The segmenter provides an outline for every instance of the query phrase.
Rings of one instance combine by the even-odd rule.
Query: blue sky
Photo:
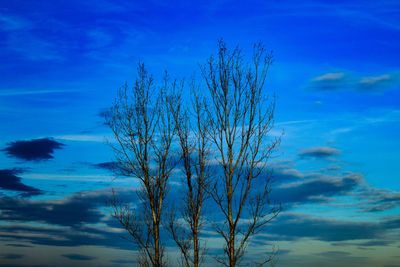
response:
[[[282,144],[271,164],[275,174],[273,197],[283,203],[284,211],[249,247],[249,257],[270,252],[273,245],[280,248],[277,266],[400,266],[400,185],[399,181],[400,121],[400,4],[396,1],[221,1],[113,1],[109,0],[67,1],[15,1],[1,1],[0,19],[0,266],[81,266],[127,266],[136,262],[131,244],[120,238],[121,231],[109,217],[104,205],[113,187],[118,188],[122,198],[135,200],[136,181],[124,178],[115,180],[108,167],[114,156],[104,141],[111,133],[103,124],[102,114],[112,103],[120,86],[134,82],[137,61],[143,61],[157,80],[167,68],[172,76],[180,78],[200,73],[198,66],[217,50],[217,39],[223,38],[229,47],[240,46],[246,55],[250,55],[253,43],[261,40],[274,54],[275,60],[268,77],[266,93],[277,94],[276,133],[284,129]],[[219,253],[220,239],[210,230],[206,234],[210,253]],[[172,256],[176,249],[168,244]]]

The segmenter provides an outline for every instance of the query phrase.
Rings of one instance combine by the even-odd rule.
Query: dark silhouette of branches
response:
[[[251,238],[265,228],[267,224],[279,214],[281,207],[270,202],[269,195],[271,191],[270,174],[267,164],[272,154],[280,144],[281,136],[274,136],[271,132],[274,125],[275,98],[269,99],[264,93],[265,83],[272,58],[261,43],[255,44],[252,59],[249,63],[245,62],[239,48],[228,50],[224,42],[219,40],[219,49],[216,57],[210,57],[206,64],[200,67],[208,94],[200,95],[200,88],[193,79],[189,86],[192,94],[190,105],[186,105],[182,98],[183,82],[179,83],[175,80],[170,80],[166,74],[160,89],[156,91],[152,76],[149,76],[143,64],[138,65],[138,76],[132,90],[126,85],[120,90],[117,98],[106,120],[113,133],[115,141],[111,143],[117,162],[116,174],[137,178],[141,185],[138,195],[140,202],[135,206],[120,202],[117,195],[113,191],[113,198],[109,204],[112,215],[130,235],[139,249],[139,262],[141,266],[165,266],[164,244],[160,238],[160,232],[165,226],[181,252],[183,266],[198,266],[204,261],[205,245],[200,235],[205,223],[205,202],[209,197],[215,202],[222,216],[222,222],[214,223],[216,231],[223,239],[225,257],[215,258],[219,263],[231,267],[239,265],[245,254]],[[183,195],[177,212],[173,208],[167,213],[165,201],[168,190],[168,182],[173,169],[181,162]],[[271,256],[254,263],[259,267],[273,260]],[[215,170],[210,171],[211,164],[216,165]]]
[[[272,55],[266,52],[261,42],[254,47],[252,63],[244,63],[241,51],[238,47],[231,51],[227,49],[224,41],[219,41],[219,50],[216,58],[210,57],[207,63],[201,68],[202,74],[210,94],[212,103],[207,110],[210,118],[210,123],[207,132],[217,152],[216,158],[222,171],[221,177],[213,177],[214,184],[210,194],[219,207],[224,217],[224,224],[215,224],[217,232],[223,237],[225,245],[224,250],[227,258],[217,258],[218,262],[227,266],[236,266],[244,254],[250,238],[262,230],[264,226],[278,215],[281,207],[275,207],[270,205],[268,196],[271,190],[268,175],[264,175],[266,170],[266,165],[272,153],[280,143],[280,137],[271,137],[270,132],[274,123],[274,117],[275,101],[270,101],[264,96],[263,91],[268,70],[272,62]]]
[[[171,160],[173,138],[176,132],[175,121],[173,116],[172,107],[177,99],[172,95],[179,85],[174,81],[170,82],[166,73],[160,90],[156,90],[154,85],[152,76],[149,76],[143,64],[138,64],[138,76],[132,90],[126,85],[120,89],[118,96],[106,120],[113,133],[116,143],[110,143],[115,153],[118,168],[116,170],[118,174],[137,178],[140,182],[141,187],[138,194],[142,208],[141,213],[137,212],[138,208],[134,208],[127,204],[121,203],[115,194],[113,200],[109,203],[112,211],[112,217],[116,218],[131,236],[138,247],[141,254],[138,260],[141,266],[164,266],[164,246],[160,238],[161,223],[164,209],[164,201],[168,188],[168,180],[176,163]]]
[[[190,83],[192,99],[191,104],[191,110],[182,106],[183,101],[179,101],[180,105],[176,105],[174,111],[174,116],[177,128],[181,156],[182,168],[184,176],[181,183],[185,186],[180,216],[183,220],[183,224],[177,221],[177,214],[171,211],[168,223],[168,228],[172,237],[178,246],[182,254],[184,266],[198,266],[202,263],[204,248],[201,248],[200,239],[200,231],[203,225],[203,217],[204,203],[206,199],[210,181],[207,159],[209,154],[208,147],[207,127],[209,126],[206,110],[206,105],[204,99],[198,95],[198,88],[194,79]]]

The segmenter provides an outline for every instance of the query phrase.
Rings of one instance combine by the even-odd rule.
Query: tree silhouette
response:
[[[118,168],[116,168],[117,174],[137,178],[140,182],[141,187],[138,194],[142,211],[138,212],[138,208],[134,208],[125,203],[121,203],[114,192],[113,199],[109,204],[112,211],[112,217],[116,218],[131,236],[141,252],[138,260],[141,266],[164,266],[164,245],[160,238],[160,229],[164,211],[164,202],[167,192],[168,180],[175,165],[171,156],[173,152],[172,144],[176,129],[172,109],[175,99],[171,93],[178,85],[175,81],[170,82],[166,73],[160,90],[155,90],[152,76],[149,76],[143,64],[139,64],[137,71],[138,75],[135,84],[130,91],[127,85],[120,89],[118,96],[106,120],[113,133],[116,143],[110,143],[115,153]]]
[[[131,91],[126,84],[121,90],[106,120],[114,135],[116,142],[111,144],[117,160],[116,174],[137,178],[142,186],[138,192],[142,213],[138,207],[132,207],[119,201],[116,193],[110,203],[112,214],[132,237],[140,252],[139,262],[141,266],[165,266],[164,244],[160,238],[160,232],[163,225],[167,229],[180,250],[184,266],[199,266],[204,260],[204,243],[200,238],[201,230],[204,225],[204,202],[209,198],[215,201],[223,221],[212,224],[224,242],[225,257],[216,257],[217,261],[226,266],[237,266],[243,258],[252,237],[263,230],[265,226],[279,214],[281,207],[270,203],[269,194],[271,190],[270,175],[267,165],[272,154],[281,142],[281,136],[270,135],[274,124],[275,98],[271,100],[264,94],[265,83],[272,58],[261,43],[254,45],[252,61],[246,63],[239,47],[229,51],[224,42],[219,40],[217,56],[209,58],[206,64],[201,66],[201,74],[207,90],[201,94],[201,87],[193,80],[189,85],[192,95],[190,108],[186,107],[182,98],[184,84],[170,79],[166,73],[160,89],[156,91],[153,79],[141,63],[138,67],[138,77]],[[183,194],[179,214],[171,208],[167,216],[165,201],[168,190],[168,183],[172,170],[181,162]],[[272,260],[270,256],[255,264],[262,265]]]
[[[202,74],[211,97],[211,104],[207,110],[210,120],[208,135],[217,152],[216,158],[221,169],[221,175],[213,177],[213,186],[210,194],[222,212],[225,221],[221,224],[215,224],[216,230],[223,238],[225,245],[224,249],[227,258],[217,258],[218,262],[227,266],[236,266],[244,254],[250,238],[262,230],[265,225],[279,214],[280,207],[270,206],[268,195],[271,189],[269,175],[265,172],[267,163],[272,153],[280,143],[280,137],[271,137],[270,132],[274,124],[274,117],[275,101],[269,102],[263,91],[268,70],[272,62],[272,55],[266,52],[264,46],[260,43],[255,45],[251,63],[245,63],[240,49],[228,50],[224,42],[219,40],[219,48],[217,57],[210,57],[206,64],[201,67]],[[270,261],[270,256],[260,264]]]
[[[209,154],[207,131],[209,125],[207,117],[205,100],[198,94],[199,88],[194,79],[190,82],[190,91],[192,96],[190,109],[182,106],[183,101],[178,101],[179,104],[175,105],[174,116],[177,127],[177,135],[179,140],[180,152],[184,177],[181,182],[185,186],[180,215],[171,210],[167,227],[172,237],[178,246],[183,256],[183,265],[188,266],[198,266],[204,261],[204,247],[202,248],[200,243],[200,232],[204,224],[204,203],[208,196],[207,192],[209,188],[210,182],[209,164],[207,162]],[[183,219],[184,223],[180,223],[177,219],[179,215]]]

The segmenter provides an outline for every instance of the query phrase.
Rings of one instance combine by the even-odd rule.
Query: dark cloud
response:
[[[105,109],[101,109],[97,114],[97,116],[101,118],[101,121],[99,123],[102,125],[108,125],[108,123],[111,117],[112,117],[112,113],[110,109],[111,108],[103,108]]]
[[[278,184],[285,183],[299,180],[305,177],[304,176],[304,175],[296,169],[283,167],[275,167],[273,168],[272,177],[272,181],[275,183],[280,183]]]
[[[5,242],[21,242],[38,245],[59,246],[101,246],[122,249],[134,249],[131,243],[121,238],[121,235],[127,235],[125,231],[117,231],[119,225],[113,220],[104,214],[100,216],[95,212],[104,205],[104,198],[110,195],[107,190],[89,192],[82,192],[71,195],[68,199],[61,201],[29,201],[14,199],[8,202],[11,198],[4,198],[0,204],[0,209],[6,212],[1,219],[11,221],[15,218],[21,222],[34,221],[60,225],[56,227],[46,227],[19,225],[15,224],[0,226],[0,238]],[[345,221],[310,217],[306,214],[282,213],[277,219],[271,222],[263,233],[257,238],[264,239],[266,234],[269,240],[293,240],[304,238],[332,242],[352,241],[359,240],[364,243],[354,243],[354,245],[363,246],[386,245],[379,240],[387,240],[386,236],[392,231],[400,229],[400,217],[387,218],[381,222],[369,221]],[[91,202],[90,208],[83,206],[83,210],[90,215],[82,216],[87,219],[81,221],[71,213],[61,214],[60,209],[64,205],[69,208],[70,203],[83,203]],[[132,198],[132,192],[119,192],[122,200]],[[59,211],[54,214],[46,213],[54,209]],[[91,226],[86,225],[92,222],[97,222]],[[26,220],[22,217],[26,213]],[[108,227],[104,225],[97,225],[106,223]],[[346,180],[343,176],[339,179]],[[70,216],[74,217],[74,219],[67,218]],[[62,222],[63,217],[67,222]],[[35,211],[30,213],[29,209]],[[58,215],[61,218],[55,219]],[[209,235],[205,234],[205,238]]]
[[[29,244],[62,247],[93,246],[98,246],[114,248],[127,250],[131,250],[135,248],[132,243],[120,237],[126,232],[114,232],[106,227],[99,227],[97,228],[84,226],[66,227],[44,227],[36,226],[14,225],[0,225],[0,237],[2,241],[9,242],[24,242]]]
[[[295,170],[295,166],[294,161],[290,160],[285,160],[283,161],[274,161],[269,164],[269,169],[271,180],[274,186],[277,184],[287,183],[304,179],[306,175],[296,169]]]
[[[341,153],[341,151],[337,149],[333,148],[325,147],[315,147],[313,148],[305,149],[301,151],[300,150],[299,156],[302,158],[326,158],[332,156],[334,156]]]
[[[89,134],[94,132],[90,130],[83,130],[85,131],[81,131],[80,134]]]
[[[116,162],[105,162],[101,163],[93,164],[91,165],[96,168],[104,169],[112,171],[116,169],[118,165],[118,163]]]
[[[387,246],[392,244],[396,242],[397,241],[389,240],[370,240],[365,242],[359,243],[356,245],[363,247],[380,246]]]
[[[23,222],[30,221],[34,221],[51,224],[69,226],[86,223],[96,223],[103,217],[102,213],[95,208],[100,204],[88,201],[88,203],[78,198],[71,198],[64,201],[29,201],[24,199],[8,198],[0,198],[0,208],[2,212],[0,215],[0,220],[15,221],[19,221]]]
[[[29,201],[24,199],[10,198],[0,198],[0,209],[3,211],[0,215],[0,220],[15,221],[19,221],[23,222],[30,221],[34,221],[51,224],[69,226],[86,223],[96,223],[103,217],[102,213],[95,208],[99,206],[99,203],[87,201],[86,202],[78,197],[74,197],[63,201]],[[104,203],[107,200],[103,199]]]
[[[335,242],[341,241],[364,240],[379,240],[385,237],[386,235],[394,230],[400,229],[400,218],[395,218],[383,220],[381,222],[365,221],[345,221],[311,217],[305,214],[296,214],[282,214],[267,227],[267,233],[271,235],[276,240],[295,240],[301,238],[309,238],[322,241]]]
[[[367,212],[379,212],[388,210],[396,208],[400,206],[400,193],[385,189],[381,189],[370,187],[365,187],[359,195],[359,199],[363,201],[360,205],[362,211]]]
[[[0,267],[54,267],[52,266],[40,264],[36,265],[37,264],[32,265],[28,265],[24,264],[23,265],[17,264],[4,264],[0,263]]]
[[[13,168],[15,169],[4,169],[0,170],[0,188],[2,189],[15,191],[22,192],[22,197],[27,197],[35,195],[43,194],[43,191],[40,190],[36,188],[26,185],[21,182],[21,178],[16,175],[23,173],[22,169]]]
[[[381,75],[374,76],[360,77],[353,75],[349,73],[339,72],[331,72],[316,77],[310,80],[308,87],[314,90],[330,92],[346,90],[352,90],[362,92],[378,92],[394,88],[399,85],[399,77],[398,73],[385,74]]]
[[[57,142],[50,138],[45,138],[41,139],[35,139],[28,141],[18,141],[12,142],[7,144],[7,147],[3,150],[10,156],[28,161],[38,161],[52,159],[53,157],[53,153],[55,149],[61,149],[64,145],[64,144]]]
[[[63,254],[62,256],[69,259],[73,260],[88,261],[95,259],[95,258],[90,256],[79,254]]]
[[[343,247],[348,246],[357,246],[359,250],[360,249],[373,249],[373,247],[378,246],[391,246],[399,241],[395,238],[391,238],[384,234],[383,233],[382,237],[386,237],[386,239],[372,239],[367,241],[359,242],[345,242],[339,241],[341,242],[334,242],[330,244],[333,246]],[[385,226],[384,222],[382,225]],[[388,228],[389,230],[392,228]]]
[[[22,242],[28,244],[54,246],[100,246],[132,250],[132,243],[126,240],[121,238],[121,236],[129,237],[126,231],[122,230],[120,225],[116,224],[110,227],[106,223],[113,221],[109,214],[105,208],[106,201],[110,200],[112,195],[111,188],[107,188],[97,190],[74,193],[64,200],[41,200],[31,201],[24,199],[8,197],[4,197],[0,198],[0,220],[6,222],[6,225],[0,225],[0,238],[3,242],[12,243],[18,243]],[[137,201],[136,189],[115,188],[121,202]],[[49,226],[29,226],[24,223],[36,222]]]
[[[342,171],[340,167],[333,167],[321,169],[319,173],[303,173],[293,168],[292,164],[277,164],[270,168],[273,168],[272,179],[273,183],[272,187],[271,200],[286,204],[285,208],[290,208],[290,204],[297,204],[315,202],[324,202],[331,201],[331,197],[338,195],[346,195],[350,194],[358,200],[356,207],[364,212],[380,212],[400,207],[400,192],[384,189],[379,189],[366,185],[360,174]],[[316,155],[317,152],[321,154],[321,150],[313,149],[312,151],[308,150],[302,152]],[[328,155],[328,148],[323,151]],[[339,153],[331,151],[330,154]]]
[[[108,118],[111,114],[111,112],[109,108],[104,108],[100,110],[97,114],[97,116],[99,116],[101,118]]]
[[[297,203],[322,202],[330,201],[328,198],[337,195],[341,195],[349,193],[362,183],[362,178],[356,174],[351,174],[343,177],[334,177],[322,175],[315,175],[315,177],[309,176],[309,179],[289,184],[285,184],[273,189],[271,193],[271,199],[284,204]]]
[[[24,255],[23,254],[9,253],[7,254],[2,255],[2,258],[9,260],[16,259],[20,259],[24,257]]]
[[[25,248],[30,247],[34,247],[30,245],[20,244],[8,244],[5,246],[16,247],[21,247]]]
[[[103,219],[106,215],[97,208],[106,206],[106,201],[111,199],[111,189],[108,188],[103,190],[80,192],[70,195],[67,199],[59,201],[45,201],[41,200],[37,201],[32,201],[24,199],[5,197],[0,198],[0,208],[2,212],[0,215],[0,220],[27,222],[27,221],[46,223],[51,225],[74,226],[85,224],[96,223]],[[123,190],[120,190],[119,195],[122,201],[136,199],[136,194],[134,190],[130,189]]]

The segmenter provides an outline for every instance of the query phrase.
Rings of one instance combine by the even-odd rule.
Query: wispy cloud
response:
[[[68,226],[80,226],[84,224],[89,224],[98,223],[107,216],[99,208],[106,206],[106,201],[111,199],[112,195],[111,188],[107,188],[100,190],[84,191],[75,193],[62,200],[55,201],[45,200],[39,200],[33,201],[25,199],[6,197],[0,198],[0,208],[2,212],[0,215],[0,220],[5,220],[17,222],[39,222],[51,225]],[[136,194],[136,189],[130,189],[118,190],[121,201],[134,201],[137,199]]]
[[[33,61],[61,61],[65,58],[62,57],[58,48],[55,44],[39,37],[30,32],[20,31],[16,31],[8,34],[6,42],[6,48],[10,51],[14,52],[19,56],[25,59]]]
[[[24,255],[23,254],[10,253],[2,255],[2,258],[5,259],[9,260],[12,259],[20,259],[24,257]]]
[[[94,29],[87,31],[86,36],[88,40],[88,43],[86,44],[89,49],[98,49],[103,48],[112,44],[114,40],[114,36],[103,29],[97,28],[98,29]]]
[[[360,90],[365,91],[375,90],[380,88],[384,88],[389,86],[395,82],[397,78],[392,75],[384,74],[386,75],[374,76],[367,77],[361,78],[362,79],[358,82],[358,86]]]
[[[324,159],[337,155],[341,153],[341,150],[333,148],[327,147],[314,147],[312,148],[304,149],[300,151],[299,156],[302,158],[309,158]]]
[[[29,173],[24,175],[24,178],[38,180],[53,180],[57,179],[59,181],[71,181],[90,182],[104,182],[111,181],[116,177],[114,177],[110,175],[66,175],[58,174],[38,173]],[[126,182],[130,181],[131,182],[135,179],[127,179],[122,181]]]
[[[56,90],[58,89],[50,90],[34,90],[16,89],[12,89],[10,90],[0,90],[0,96],[7,96],[26,95],[47,94],[61,93],[72,92],[77,90]]]
[[[103,211],[107,200],[111,199],[112,195],[111,188],[104,188],[99,190],[83,191],[75,193],[62,200],[29,200],[13,197],[0,197],[0,208],[2,211],[0,215],[0,221],[10,223],[0,225],[0,239],[19,244],[11,244],[9,246],[22,247],[29,247],[29,244],[35,244],[51,246],[66,246],[70,247],[86,245],[110,247],[121,249],[129,249],[132,244],[120,238],[121,234],[121,230],[116,221],[112,220],[113,225],[108,225],[110,221],[108,214]],[[119,199],[124,202],[133,202],[137,201],[136,189],[128,188],[117,188]],[[85,260],[83,255],[79,256],[71,255],[70,259],[79,260]],[[25,244],[19,245],[20,241]]]
[[[344,79],[345,75],[344,73],[327,73],[320,76],[313,78],[312,81],[319,82],[327,82],[331,81],[335,82],[340,81]]]
[[[268,228],[268,233],[282,240],[295,240],[301,238],[311,238],[315,240],[327,241],[331,242],[338,241],[367,240],[376,240],[385,237],[385,235],[394,231],[400,228],[400,222],[399,218],[387,218],[380,221],[354,221],[338,220],[322,218],[316,218],[306,214],[292,213],[286,213],[278,217]]]
[[[27,244],[41,245],[59,247],[95,246],[110,247],[120,249],[132,249],[132,243],[121,238],[121,234],[109,231],[109,228],[104,228],[100,229],[92,227],[82,226],[84,225],[73,227],[55,227],[35,226],[8,224],[10,225],[0,225],[0,237],[4,240],[15,242],[23,242]],[[113,243],[109,241],[113,239]]]
[[[392,191],[393,190],[375,188],[370,186],[365,186],[357,195],[358,199],[362,201],[358,204],[362,211],[367,212],[378,212],[395,209],[396,208],[400,208],[400,192]]]
[[[292,203],[302,204],[306,203],[329,202],[331,197],[336,196],[344,195],[354,192],[352,191],[362,184],[363,180],[360,175],[354,173],[346,176],[336,177],[318,174],[313,175],[309,175],[307,180],[299,181],[279,186],[275,188],[271,193],[271,199],[282,203],[291,205]]]
[[[385,74],[373,76],[366,76],[362,77],[354,75],[348,72],[329,72],[331,73],[326,73],[311,79],[308,84],[308,87],[314,90],[330,92],[348,90],[352,90],[362,92],[381,92],[388,89],[392,89],[397,87],[400,85],[399,81],[400,81],[398,72],[394,72],[389,74]]]
[[[29,21],[19,16],[12,15],[3,13],[0,12],[0,30],[7,31],[24,30],[29,29],[32,27],[32,23]]]
[[[16,247],[21,248],[25,248],[32,247],[32,246],[24,244],[8,244],[5,246]]]
[[[0,31],[3,31],[4,35],[4,43],[2,53],[10,52],[30,61],[41,61],[45,60],[58,61],[65,59],[61,56],[59,47],[53,42],[37,34],[37,25],[32,21],[27,18],[4,12],[0,13]]]
[[[106,140],[106,136],[104,135],[87,135],[81,134],[83,135],[63,135],[55,136],[56,139],[62,140],[73,141],[92,142],[100,142],[104,143]]]
[[[315,90],[324,91],[336,91],[346,89],[348,86],[347,76],[343,73],[339,72],[341,73],[326,73],[322,75],[316,77],[312,79],[309,83],[309,87]]]
[[[62,256],[71,260],[86,261],[94,260],[96,258],[94,257],[93,257],[81,254],[63,254]]]
[[[112,171],[117,169],[118,165],[118,163],[116,162],[101,162],[103,163],[92,164],[90,165],[96,168],[104,169],[107,170]]]

